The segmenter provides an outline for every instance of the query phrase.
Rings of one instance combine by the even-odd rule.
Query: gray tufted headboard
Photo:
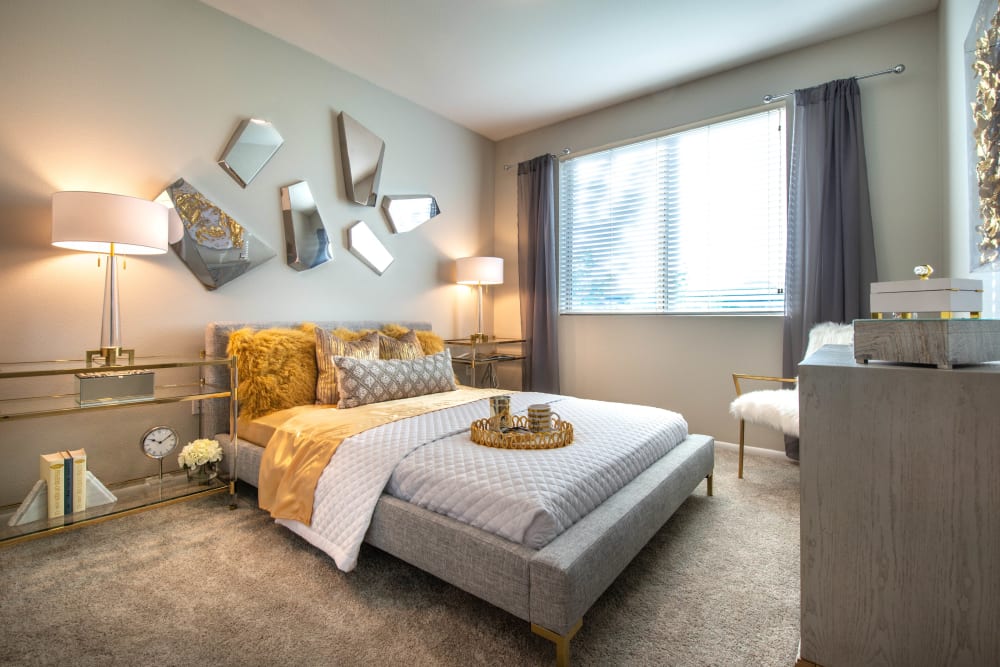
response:
[[[205,339],[205,351],[208,356],[217,357],[225,356],[230,334],[234,331],[248,327],[257,330],[278,327],[295,328],[307,321],[258,321],[256,322],[211,322],[206,326]],[[229,398],[222,398],[203,401],[200,419],[200,432],[202,437],[213,437],[216,433],[229,433]],[[353,330],[368,329],[380,329],[388,324],[395,324],[415,330],[430,330],[431,326],[429,322],[338,320],[336,321],[310,321],[318,326],[326,329],[344,328]],[[223,366],[207,366],[202,373],[207,384],[219,386],[225,386],[228,382],[228,369]]]

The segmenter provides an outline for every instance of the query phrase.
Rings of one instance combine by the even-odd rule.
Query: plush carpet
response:
[[[505,665],[554,665],[554,645],[530,632],[529,624],[365,544],[356,571],[343,573],[324,555],[253,507],[253,489],[245,489],[239,510],[228,512],[223,495],[183,503],[0,549],[0,665],[407,665]],[[582,666],[793,665],[798,644],[798,467],[790,462],[764,457],[748,458],[745,480],[736,480],[734,451],[717,449],[714,498],[705,497],[703,483],[588,612],[572,646],[572,664]]]

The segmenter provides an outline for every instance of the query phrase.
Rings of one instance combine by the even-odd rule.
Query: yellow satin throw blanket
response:
[[[323,408],[298,412],[278,427],[266,446],[259,471],[258,498],[260,508],[268,511],[275,518],[295,520],[310,526],[315,492],[319,479],[340,444],[349,437],[386,423],[443,409],[510,392],[496,389],[477,389],[462,387],[453,391],[371,404],[349,409]]]

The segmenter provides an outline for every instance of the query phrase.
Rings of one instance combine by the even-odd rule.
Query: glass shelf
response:
[[[128,365],[105,366],[98,363],[88,367],[83,359],[10,362],[0,362],[0,379],[57,375],[71,375],[104,371],[128,371],[152,369],[192,367],[215,365],[228,365],[231,360],[227,357],[194,357],[178,355],[148,356],[135,358],[135,363]]]
[[[68,530],[101,521],[147,510],[152,508],[201,496],[232,491],[230,483],[221,476],[204,485],[188,481],[186,473],[182,470],[164,473],[162,480],[157,476],[109,485],[108,489],[118,498],[115,502],[95,506],[80,512],[49,519],[44,519],[9,527],[8,522],[18,508],[18,504],[0,508],[0,544],[11,544],[56,532]]]
[[[146,404],[158,404],[226,397],[230,395],[229,388],[209,385],[199,381],[173,384],[165,384],[155,387],[153,396],[147,398],[122,400],[110,400],[96,404],[79,405],[78,394],[61,391],[39,395],[0,398],[0,422],[12,420]],[[88,367],[82,360],[66,360],[23,362],[0,362],[0,380],[54,378],[58,376],[74,376],[79,373],[112,372],[190,368],[214,365],[230,365],[230,359],[210,357],[187,358],[179,357],[137,357],[134,364],[109,367],[98,365]]]
[[[500,363],[513,362],[523,362],[526,358],[524,351],[525,339],[496,337],[490,337],[484,340],[467,338],[445,340],[446,345],[464,349],[460,351],[452,351],[452,362],[460,366],[468,366],[473,386],[487,386],[498,387],[498,380],[495,365]],[[503,346],[517,346],[517,351],[505,350]],[[485,372],[480,379],[478,370],[485,367]],[[468,347],[468,351],[463,350]]]
[[[512,344],[523,344],[527,342],[526,339],[495,337],[491,337],[486,340],[478,340],[474,341],[470,338],[454,339],[445,340],[445,344],[460,346],[470,346],[474,347],[495,345]]]

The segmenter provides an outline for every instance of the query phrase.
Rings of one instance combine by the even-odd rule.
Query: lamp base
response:
[[[483,343],[488,342],[489,338],[489,334],[479,333],[474,333],[470,335],[470,343]]]
[[[114,366],[118,365],[118,357],[124,354],[128,357],[128,365],[134,365],[135,353],[135,349],[126,349],[119,347],[103,347],[98,350],[90,350],[86,351],[86,366],[91,367],[95,358],[99,357],[104,359],[103,366]]]

